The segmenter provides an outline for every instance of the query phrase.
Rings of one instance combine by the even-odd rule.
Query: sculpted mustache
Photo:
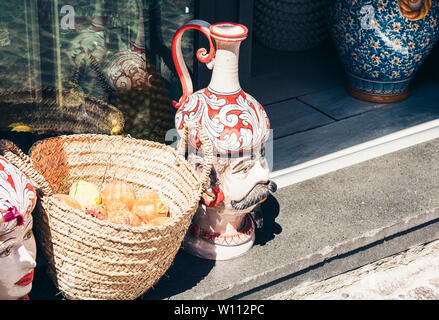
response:
[[[268,181],[267,183],[262,184],[258,184],[250,191],[246,197],[239,201],[231,201],[232,207],[236,210],[244,210],[252,206],[265,199],[269,196],[270,192],[274,193],[277,189],[276,183],[272,181]]]

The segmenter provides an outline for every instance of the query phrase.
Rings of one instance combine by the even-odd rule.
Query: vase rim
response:
[[[209,29],[211,34],[213,38],[220,40],[227,41],[241,41],[247,38],[248,32],[248,28],[241,24],[230,22],[221,22],[210,25]]]

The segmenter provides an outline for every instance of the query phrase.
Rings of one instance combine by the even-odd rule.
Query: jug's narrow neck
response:
[[[239,53],[241,41],[233,41],[215,40],[216,44],[216,51],[211,81],[208,87],[211,92],[222,94],[232,94],[240,91],[241,89],[239,78]]]
[[[213,71],[211,80],[208,88],[215,93],[223,94],[227,95],[239,92],[241,88],[239,80],[239,53],[241,42],[246,39],[249,30],[244,25],[228,22],[212,24],[209,28],[211,35],[215,42],[216,46]]]

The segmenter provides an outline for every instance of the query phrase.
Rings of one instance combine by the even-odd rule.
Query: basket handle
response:
[[[197,130],[198,138],[201,143],[201,147],[203,151],[204,158],[203,165],[203,169],[199,180],[200,184],[201,192],[203,192],[206,184],[209,178],[210,174],[213,164],[213,148],[212,143],[207,134],[205,130],[200,123],[196,122],[187,122],[184,126],[182,135],[177,148],[177,152],[184,158],[188,145],[190,130]]]
[[[33,163],[30,157],[27,155],[11,141],[2,139],[0,142],[0,154],[4,156],[9,162],[15,166],[22,172],[28,176],[36,188],[41,190],[43,196],[48,196],[52,195],[52,190],[45,178],[33,168]]]

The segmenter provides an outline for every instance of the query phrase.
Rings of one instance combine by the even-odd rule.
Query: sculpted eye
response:
[[[242,173],[246,173],[251,169],[252,165],[251,163],[241,167],[233,172],[233,174]]]
[[[32,235],[32,229],[30,230],[24,235],[24,239],[27,240],[31,238],[32,238],[33,233]]]
[[[0,252],[0,258],[9,256],[11,252],[11,246],[7,248]]]

